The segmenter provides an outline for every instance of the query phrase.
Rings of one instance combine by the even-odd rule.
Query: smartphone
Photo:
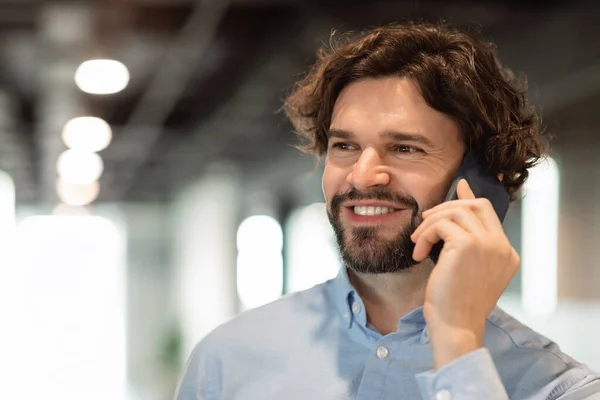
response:
[[[485,168],[477,152],[472,151],[468,151],[465,155],[461,164],[459,171],[455,177],[444,201],[450,201],[458,199],[457,192],[457,186],[460,180],[464,178],[469,184],[476,198],[487,198],[491,203],[501,222],[503,222],[509,207],[510,199],[508,193],[498,178],[492,173]],[[433,246],[429,256],[436,265],[443,246],[443,240]]]

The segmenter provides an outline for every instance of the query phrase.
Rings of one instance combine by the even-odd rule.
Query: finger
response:
[[[466,207],[471,208],[475,211],[480,208],[479,202],[481,201],[481,198],[477,199],[463,199],[447,201],[441,203],[423,212],[423,216],[428,215],[446,210],[458,207]]]
[[[430,226],[420,235],[415,245],[413,252],[413,259],[419,262],[427,258],[434,244],[438,243],[440,240],[444,240],[446,243],[451,242],[464,235],[468,235],[468,233],[455,223],[447,219],[443,219]]]
[[[434,207],[422,213],[424,218],[428,218],[437,213],[450,209],[464,207],[471,209],[480,220],[485,228],[490,231],[495,231],[502,230],[502,224],[499,219],[498,216],[489,200],[485,198],[478,198],[474,199],[469,199],[455,200],[441,203]]]
[[[462,178],[459,182],[457,186],[457,191],[458,199],[474,199],[476,198],[469,184],[466,179]]]
[[[417,241],[419,236],[430,226],[440,220],[447,219],[459,225],[464,230],[470,233],[478,235],[482,235],[486,233],[486,229],[478,217],[472,209],[465,207],[455,207],[429,215],[417,228],[411,236],[413,243]]]

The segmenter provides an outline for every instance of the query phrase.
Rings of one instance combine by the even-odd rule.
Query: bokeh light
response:
[[[279,222],[270,216],[262,215],[256,215],[247,218],[239,226],[237,236],[238,255],[237,260],[237,286],[239,298],[246,309],[261,306],[278,298],[282,294],[283,284],[283,258],[282,254],[283,238],[283,233]]]
[[[59,179],[57,183],[57,193],[61,201],[70,206],[83,206],[91,203],[98,198],[100,190],[100,185],[98,181],[94,181],[86,184],[75,184]]]
[[[129,82],[130,76],[129,71],[125,65],[119,61],[106,59],[99,59],[86,61],[80,65],[75,74],[75,81],[78,87],[83,91],[87,93],[100,95],[117,93],[125,89]]]
[[[99,178],[103,171],[103,162],[101,157],[96,153],[70,149],[63,152],[59,157],[57,163],[57,168],[58,174],[63,181],[74,184],[87,184],[91,183]]]
[[[101,151],[110,144],[112,137],[112,131],[108,123],[101,118],[93,117],[81,117],[72,119],[65,124],[62,134],[63,141],[67,147],[72,149],[93,152]]]

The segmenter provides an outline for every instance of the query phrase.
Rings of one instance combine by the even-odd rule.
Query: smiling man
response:
[[[479,154],[487,169],[500,180],[512,200],[527,178],[527,170],[543,156],[546,148],[535,112],[525,103],[525,95],[498,62],[488,43],[465,33],[440,25],[410,24],[377,28],[357,36],[333,40],[333,49],[320,51],[318,61],[286,101],[286,111],[300,135],[308,141],[302,149],[326,158],[322,184],[328,215],[335,232],[343,263],[337,278],[243,314],[213,331],[197,345],[189,360],[177,392],[177,400],[208,399],[524,399],[600,400],[600,376],[561,352],[556,344],[527,328],[496,307],[498,299],[518,269],[520,257],[511,246],[488,199],[476,198],[465,180],[458,183],[458,200],[443,202],[467,150]],[[428,257],[432,246],[443,239],[444,245],[436,265]]]

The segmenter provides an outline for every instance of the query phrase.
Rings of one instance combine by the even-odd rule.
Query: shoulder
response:
[[[277,348],[278,344],[287,339],[298,336],[300,328],[305,331],[331,317],[335,310],[327,290],[329,281],[305,290],[285,295],[273,302],[241,313],[230,320],[217,327],[198,343],[197,347],[199,352],[222,356],[226,353],[233,353],[238,355],[252,351],[256,353],[269,351]]]
[[[540,357],[546,357],[566,366],[577,366],[582,365],[563,352],[557,344],[550,339],[527,326],[498,307],[487,318],[486,333],[486,339],[490,340],[498,350],[521,350],[529,354],[534,354]]]
[[[181,385],[182,393],[195,393],[201,390],[204,398],[221,398],[222,392],[233,393],[249,382],[256,385],[267,377],[278,375],[296,376],[307,363],[290,362],[293,360],[317,360],[322,358],[322,344],[336,335],[343,323],[343,319],[332,297],[332,280],[305,290],[286,295],[271,303],[242,313],[217,327],[197,343],[189,358]]]
[[[548,398],[554,398],[589,378],[598,379],[597,375],[590,370],[586,365],[579,362],[563,352],[555,342],[525,325],[499,308],[496,308],[487,319],[486,332],[483,344],[489,349],[496,366],[509,394],[517,398],[522,398],[532,394],[541,388]]]
[[[269,304],[243,312],[235,317],[219,326],[198,342],[194,348],[186,366],[186,374],[193,377],[187,380],[204,388],[207,398],[219,398],[218,393],[223,387],[223,381],[233,388],[245,382],[252,381],[255,376],[272,374],[276,371],[281,371],[290,366],[289,360],[301,358],[311,351],[314,338],[311,332],[319,332],[325,326],[329,325],[342,318],[332,318],[332,314],[336,312],[327,290],[329,281],[306,290],[286,295]]]

